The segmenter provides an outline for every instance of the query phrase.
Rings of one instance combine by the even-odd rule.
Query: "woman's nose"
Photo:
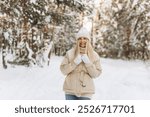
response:
[[[85,40],[81,39],[81,43],[82,42]]]

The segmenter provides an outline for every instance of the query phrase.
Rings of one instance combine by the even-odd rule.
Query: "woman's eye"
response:
[[[84,40],[87,40],[87,38],[84,38]]]

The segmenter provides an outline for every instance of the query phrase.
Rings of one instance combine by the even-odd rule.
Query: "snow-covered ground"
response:
[[[62,60],[62,57],[53,56],[50,62],[50,66],[42,68],[36,67],[29,68],[21,66],[17,66],[14,68],[9,67],[8,69],[3,69],[0,63],[0,99],[13,99],[11,100],[17,99],[26,100],[24,99],[39,100],[64,100],[64,93],[62,90],[64,80],[64,76],[63,75],[60,71],[59,67]],[[143,62],[141,61],[125,61],[121,60],[105,59],[101,58],[101,62],[103,70],[103,72],[100,77],[94,80],[96,88],[96,93],[93,97],[93,100],[102,100],[102,99],[106,100],[110,99],[114,100],[118,100],[123,99],[123,100],[134,99],[150,99],[150,67]]]

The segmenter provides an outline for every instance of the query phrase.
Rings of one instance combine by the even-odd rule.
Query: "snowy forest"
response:
[[[86,27],[90,33],[91,37],[91,42],[94,49],[99,55],[102,68],[102,73],[98,78],[94,79],[95,85],[95,94],[92,99],[101,100],[113,99],[118,100],[123,99],[150,99],[150,23],[150,0],[0,0],[0,100],[3,99],[15,99],[52,100],[60,100],[65,99],[62,89],[65,77],[60,70],[60,65],[67,51],[73,47],[76,42],[76,34],[82,26]]]
[[[6,69],[8,64],[15,65],[32,66],[36,65],[42,67],[45,65],[49,65],[51,57],[51,55],[64,56],[69,49],[75,44],[75,35],[82,26],[86,26],[91,33],[92,41],[91,43],[95,50],[102,58],[108,58],[130,60],[141,60],[146,61],[150,59],[150,0],[1,0],[0,3],[0,55],[1,61],[0,66]]]

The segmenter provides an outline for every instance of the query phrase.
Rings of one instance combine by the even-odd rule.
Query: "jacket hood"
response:
[[[77,40],[81,37],[85,37],[89,39],[89,41],[91,41],[91,37],[89,32],[88,31],[85,27],[82,27],[76,35],[76,40]]]

